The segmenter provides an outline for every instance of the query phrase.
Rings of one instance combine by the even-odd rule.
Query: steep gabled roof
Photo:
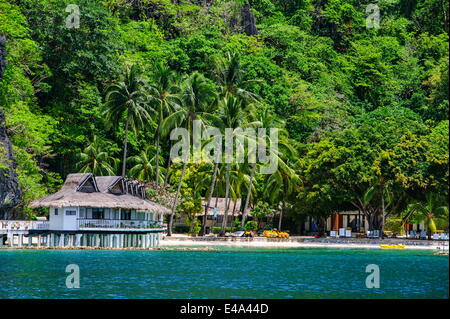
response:
[[[165,207],[148,200],[141,196],[137,196],[124,192],[123,193],[110,191],[117,186],[122,187],[125,182],[122,177],[116,176],[105,176],[97,177],[92,174],[88,173],[86,174],[69,174],[62,188],[57,192],[48,196],[33,201],[29,206],[30,208],[41,207],[57,207],[80,206],[86,207],[134,209],[144,211],[149,211],[157,213],[170,213],[171,211]],[[86,193],[85,187],[91,188]],[[136,183],[133,187],[137,187],[140,185]]]
[[[94,192],[99,192],[99,189],[97,185],[96,179],[94,175],[90,173],[88,173],[80,180],[76,191],[89,193]]]

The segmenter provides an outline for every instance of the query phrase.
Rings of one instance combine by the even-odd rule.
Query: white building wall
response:
[[[66,230],[77,230],[78,226],[77,219],[79,215],[79,211],[78,207],[65,207],[64,210],[63,225],[63,229]],[[73,212],[75,213],[73,216]],[[71,213],[70,215],[68,214]]]
[[[59,230],[63,229],[63,219],[64,213],[62,208],[50,208],[49,211],[49,229],[52,230]],[[57,212],[57,216],[56,214]]]
[[[77,230],[78,226],[77,219],[79,215],[79,211],[78,207],[66,207],[62,208],[50,208],[49,217],[49,230]],[[69,215],[68,216],[69,212],[75,212],[75,215]],[[55,214],[57,210],[57,215]]]

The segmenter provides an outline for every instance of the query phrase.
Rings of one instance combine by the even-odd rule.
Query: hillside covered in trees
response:
[[[256,212],[273,210],[286,217],[286,228],[310,215],[319,219],[339,210],[359,210],[368,217],[373,229],[379,229],[384,216],[426,220],[430,228],[448,227],[448,208],[449,95],[448,0],[390,0],[368,1],[344,0],[48,0],[0,0],[0,38],[4,38],[6,54],[5,70],[0,82],[0,108],[6,116],[6,129],[12,148],[22,201],[8,216],[31,217],[44,212],[27,209],[29,201],[55,191],[70,172],[92,172],[98,175],[121,175],[157,184],[157,189],[170,185],[168,192],[181,194],[177,211],[192,220],[191,231],[196,231],[195,214],[202,211],[201,198],[215,196],[241,199]],[[188,163],[187,167],[169,161],[170,140],[167,133],[176,126],[187,127],[194,118],[214,127],[218,120],[226,127],[236,128],[251,125],[280,128],[280,165],[274,174],[262,175],[248,163],[237,164]],[[379,6],[380,27],[368,27],[368,4]],[[0,143],[0,174],[6,174],[8,162]],[[79,7],[79,27],[73,10],[66,10],[71,3]]]

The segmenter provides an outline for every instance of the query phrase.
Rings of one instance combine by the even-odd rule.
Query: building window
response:
[[[85,208],[83,206],[79,211],[80,215],[79,217],[81,218],[85,218],[86,212]]]
[[[93,208],[92,211],[92,218],[95,219],[104,219],[104,209],[100,208]]]
[[[74,210],[66,210],[65,213],[66,216],[74,216],[76,215],[76,211]]]
[[[131,210],[122,210],[122,214],[121,219],[124,220],[131,220]]]
[[[56,207],[54,210],[54,215],[58,215],[58,210]]]

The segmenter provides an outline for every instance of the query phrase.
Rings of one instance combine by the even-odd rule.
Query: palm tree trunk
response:
[[[214,168],[213,176],[210,188],[209,194],[205,208],[205,212],[203,218],[202,232],[201,234],[203,237],[206,233],[206,229],[207,213],[208,212],[211,200],[215,187],[216,180],[217,176],[219,161],[216,161]]]
[[[283,214],[284,216],[285,204],[285,199],[283,199],[281,213],[280,211],[280,215],[278,227],[278,231],[281,231],[282,222]]]
[[[228,215],[228,201],[230,186],[230,173],[231,167],[230,169],[231,164],[229,162],[226,167],[226,185],[225,204],[225,210],[223,218],[221,232],[220,231],[220,236],[224,236],[226,232],[227,221]]]
[[[237,198],[234,203],[232,213],[234,219],[235,216],[235,212],[237,204]]]
[[[125,135],[124,147],[123,158],[122,176],[123,177],[125,177],[126,169],[126,160],[127,152],[128,134],[129,123],[128,119],[126,120]]]
[[[381,234],[380,235],[382,240],[384,238],[384,234],[385,216],[385,211],[384,194],[384,187],[382,188],[381,197],[381,207],[382,221],[381,230]]]
[[[248,190],[246,199],[243,213],[242,214],[241,230],[244,230],[245,223],[246,217],[246,213],[249,203],[252,187],[253,181],[256,165],[256,163],[253,163],[252,169],[251,171],[249,188]]]
[[[155,173],[156,177],[155,178],[156,186],[159,186],[159,151],[160,146],[159,143],[160,139],[159,130],[159,126],[158,126],[156,134],[157,134],[156,139],[156,175]]]
[[[174,216],[176,209],[179,196],[181,190],[181,186],[184,178],[187,161],[186,159],[183,164],[182,172],[181,175],[176,195],[172,209],[172,213],[170,216],[168,228],[168,232],[167,236],[171,236],[172,234],[173,222]]]
[[[164,183],[164,187],[165,189],[168,183],[169,173],[171,161],[170,154],[169,155],[167,163],[166,172]],[[170,143],[170,147],[169,150],[172,146],[172,143]]]

